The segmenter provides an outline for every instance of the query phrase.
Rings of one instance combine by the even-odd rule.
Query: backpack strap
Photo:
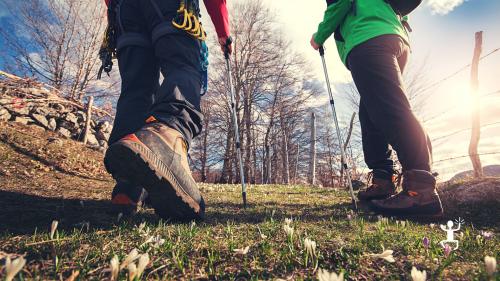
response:
[[[130,46],[135,46],[144,47],[146,48],[152,46],[151,41],[151,39],[147,36],[141,33],[135,32],[130,32],[122,34],[118,37],[117,44],[117,50],[119,50],[125,47]]]

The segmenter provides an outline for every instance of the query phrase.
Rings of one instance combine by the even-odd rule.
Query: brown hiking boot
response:
[[[395,184],[396,178],[393,174],[386,171],[377,169],[373,171],[369,174],[369,178],[371,178],[371,185],[365,189],[359,191],[358,196],[359,200],[366,201],[378,199],[386,199],[395,194],[396,194],[396,186]],[[367,181],[370,182],[370,179]]]
[[[394,216],[421,217],[432,217],[441,216],[443,213],[442,205],[438,194],[436,190],[436,179],[431,173],[421,170],[411,170],[404,173],[403,178],[403,191],[387,199],[381,200],[373,200],[372,205],[375,210],[383,214]]]
[[[146,125],[133,134],[128,135],[111,145],[106,152],[105,163],[108,170],[116,180],[124,180],[138,186],[144,187],[147,191],[152,205],[158,215],[165,219],[182,220],[203,219],[205,208],[204,201],[191,174],[187,157],[187,145],[181,133],[150,117]]]

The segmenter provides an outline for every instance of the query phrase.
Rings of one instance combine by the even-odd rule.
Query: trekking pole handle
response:
[[[232,37],[229,36],[226,41],[225,45],[224,46],[224,55],[225,59],[229,59],[229,47],[231,46],[232,42],[233,42]]]
[[[320,54],[320,56],[324,56],[325,51],[323,46],[320,46],[318,50]]]

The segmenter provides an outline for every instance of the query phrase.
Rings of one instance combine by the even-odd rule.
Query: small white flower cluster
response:
[[[343,272],[338,274],[334,272],[330,272],[324,269],[319,269],[317,275],[318,280],[321,281],[344,281],[344,274]]]
[[[248,246],[244,247],[246,248],[237,249],[233,249],[233,252],[237,255],[242,255],[242,256],[246,255],[249,251],[250,247]]]
[[[51,224],[50,235],[50,239],[53,240],[58,226],[58,222],[57,220],[53,220]]]
[[[135,278],[140,279],[145,269],[150,261],[149,255],[147,253],[139,255],[137,249],[133,249],[126,257],[120,265],[119,259],[116,255],[111,259],[110,263],[111,281],[118,280],[119,272],[125,268],[127,268],[129,280],[134,280]],[[138,263],[136,264],[135,262],[138,258]]]
[[[290,218],[285,218],[285,222],[284,223],[283,228],[288,238],[291,239],[293,238],[294,230],[294,228],[289,225],[292,223],[292,219]]]
[[[313,258],[316,256],[316,246],[317,246],[316,242],[308,238],[307,237],[304,241],[304,246],[306,250],[308,257],[309,255],[312,259]]]
[[[495,273],[497,269],[497,262],[495,257],[485,256],[484,260],[487,274],[492,277]]]
[[[16,275],[20,272],[26,263],[26,260],[22,257],[12,260],[8,255],[6,258],[5,265],[5,269],[6,273],[5,280],[9,281],[13,280]]]
[[[396,261],[395,260],[392,254],[393,254],[393,250],[384,250],[382,253],[378,254],[370,254],[371,257],[384,259],[385,260],[388,262],[392,263]]]
[[[427,277],[426,271],[425,270],[421,271],[419,271],[416,267],[412,267],[411,273],[412,281],[425,281]]]

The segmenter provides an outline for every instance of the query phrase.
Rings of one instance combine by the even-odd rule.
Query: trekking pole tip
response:
[[[242,193],[243,203],[243,208],[246,209],[247,207],[247,203],[246,192],[244,192]]]

